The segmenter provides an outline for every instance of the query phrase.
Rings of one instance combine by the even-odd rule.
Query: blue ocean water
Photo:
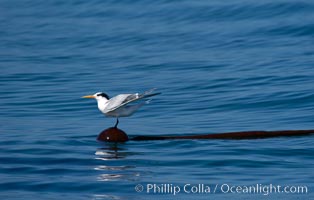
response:
[[[163,94],[156,97],[132,117],[120,119],[119,127],[132,137],[139,135],[181,135],[253,130],[280,130],[313,129],[314,109],[314,42],[314,2],[309,0],[296,1],[292,0],[265,1],[242,0],[228,1],[206,0],[186,1],[150,1],[146,0],[122,1],[78,0],[72,1],[0,0],[0,9],[0,199],[211,199],[314,199],[313,136],[232,141],[228,140],[209,140],[131,141],[117,146],[96,141],[97,135],[103,130],[114,125],[116,119],[104,118],[97,108],[95,101],[79,98],[102,90],[111,96],[122,93],[141,92],[155,87]],[[257,186],[264,188],[254,193],[231,189]],[[283,188],[288,185],[290,190],[280,192],[266,188],[271,184]],[[306,186],[307,192],[296,191],[298,186]],[[210,193],[199,188],[203,185],[210,187]],[[175,188],[181,191],[174,195]]]

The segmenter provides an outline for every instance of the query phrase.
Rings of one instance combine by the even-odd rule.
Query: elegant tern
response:
[[[92,98],[96,99],[98,105],[98,109],[106,116],[109,117],[113,117],[117,118],[117,119],[115,126],[116,128],[119,122],[119,117],[126,117],[130,116],[134,113],[142,106],[145,104],[149,103],[150,100],[146,100],[146,101],[135,104],[131,104],[131,103],[151,97],[162,93],[154,93],[155,89],[156,88],[149,90],[141,94],[137,93],[131,94],[120,94],[111,98],[106,94],[102,92],[98,92],[93,95],[89,95],[81,97],[83,98]]]

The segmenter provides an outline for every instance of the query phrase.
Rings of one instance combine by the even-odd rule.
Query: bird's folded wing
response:
[[[108,104],[105,109],[105,112],[109,112],[114,110],[121,106],[126,100],[127,99],[132,98],[130,97],[134,95],[135,94],[122,94],[118,95],[110,99]]]
[[[108,105],[106,109],[108,113],[109,112],[115,110],[125,105],[138,100],[145,98],[151,97],[162,93],[153,93],[153,92],[155,89],[156,88],[149,90],[145,92],[142,94],[134,93],[136,94],[122,94],[115,97],[113,98],[117,98],[117,102],[115,99],[116,102],[113,102],[112,107],[110,104],[110,106]]]

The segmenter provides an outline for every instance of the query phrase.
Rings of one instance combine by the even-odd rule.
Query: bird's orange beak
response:
[[[92,95],[89,95],[85,96],[80,97],[82,98],[94,98],[96,97]]]

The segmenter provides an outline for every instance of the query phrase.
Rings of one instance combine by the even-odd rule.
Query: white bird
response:
[[[155,89],[156,88],[149,90],[141,94],[137,93],[133,94],[120,94],[116,96],[111,98],[106,94],[102,92],[98,92],[93,95],[89,95],[81,97],[83,98],[93,98],[97,100],[98,108],[105,116],[109,117],[113,117],[117,118],[117,119],[115,126],[116,128],[119,122],[119,117],[126,117],[130,116],[134,113],[142,106],[145,104],[149,103],[150,100],[133,105],[128,105],[131,103],[142,99],[146,99],[153,96],[157,95],[162,93],[153,93]]]

